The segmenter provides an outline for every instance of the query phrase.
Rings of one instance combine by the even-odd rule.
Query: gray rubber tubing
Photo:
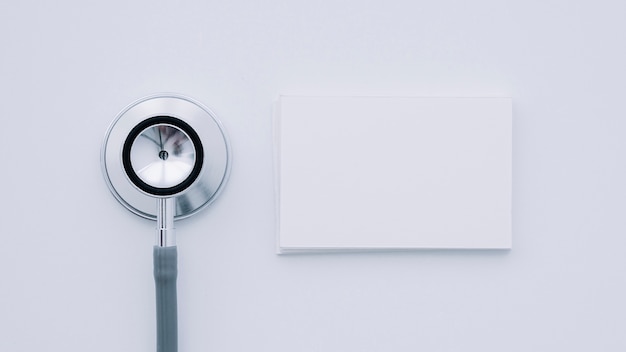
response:
[[[177,268],[177,247],[164,247],[154,246],[153,254],[154,258],[154,273],[156,293],[157,344],[157,352],[177,352],[177,292],[176,288]]]

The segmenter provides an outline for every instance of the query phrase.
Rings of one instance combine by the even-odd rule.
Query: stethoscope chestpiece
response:
[[[189,217],[209,205],[219,194],[223,188],[229,175],[231,155],[226,133],[216,116],[207,107],[187,97],[174,94],[158,94],[135,101],[120,112],[106,132],[101,153],[101,162],[103,174],[108,187],[119,202],[132,212],[145,218],[156,220],[158,211],[155,205],[155,198],[166,198],[175,200],[174,218],[179,219]]]

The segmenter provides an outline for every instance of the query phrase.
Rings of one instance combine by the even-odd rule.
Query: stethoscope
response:
[[[144,218],[156,220],[156,237],[153,251],[156,298],[157,352],[177,352],[177,301],[176,288],[177,266],[177,252],[174,220],[182,219],[195,214],[212,203],[222,190],[228,177],[230,168],[230,150],[228,141],[221,123],[209,109],[195,100],[177,94],[159,94],[138,100],[123,109],[110,125],[105,135],[101,153],[101,164],[105,180],[114,197],[130,211]]]

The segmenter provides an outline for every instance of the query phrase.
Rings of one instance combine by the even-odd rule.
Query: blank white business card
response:
[[[278,219],[278,252],[283,253],[299,251],[400,249],[506,249],[511,247],[512,139],[512,102],[509,98],[346,97],[320,97],[280,96],[275,113],[276,173]]]

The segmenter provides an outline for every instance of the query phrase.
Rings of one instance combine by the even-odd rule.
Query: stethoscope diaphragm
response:
[[[117,200],[128,209],[139,216],[150,219],[157,219],[154,203],[154,197],[176,197],[176,219],[182,219],[194,214],[212,203],[223,188],[228,177],[230,166],[230,148],[224,129],[215,115],[205,106],[187,97],[173,94],[160,94],[141,99],[127,106],[115,119],[106,132],[101,153],[101,161],[104,178],[109,188]]]

